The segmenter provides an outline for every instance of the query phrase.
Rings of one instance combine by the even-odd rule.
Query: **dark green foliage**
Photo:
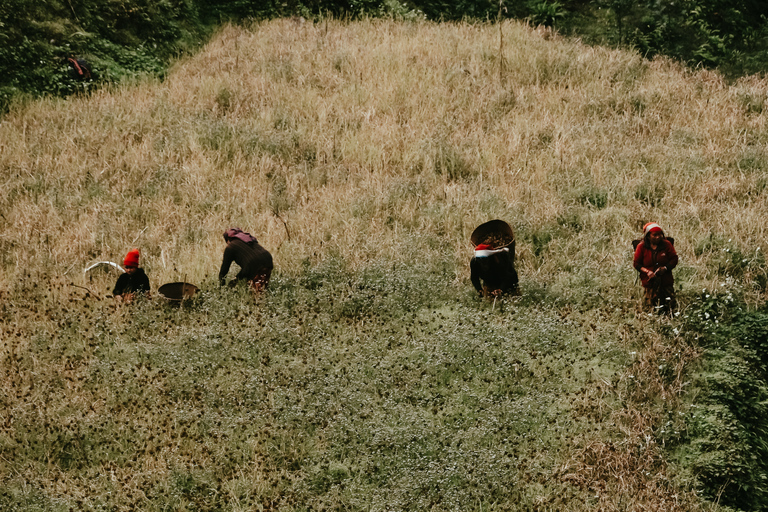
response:
[[[591,20],[582,23],[602,25],[602,29],[598,31],[606,40],[634,47],[649,57],[657,54],[670,56],[688,63],[716,67],[731,75],[747,74],[766,70],[765,56],[768,49],[766,18],[768,14],[768,3],[752,0],[684,0],[677,2],[663,2],[656,0],[596,0],[580,7],[579,15],[588,15]],[[602,14],[600,8],[609,15]]]
[[[171,56],[184,52],[201,39],[205,29],[197,22],[197,8],[191,1],[177,0],[150,1],[146,0],[128,0],[124,2],[113,2],[106,0],[72,0],[68,2],[27,2],[23,0],[6,0],[0,6],[0,110],[6,108],[13,97],[23,93],[35,95],[50,94],[63,96],[88,90],[95,83],[117,81],[142,73],[161,74]],[[93,72],[91,79],[80,81],[72,76],[66,60],[72,54],[89,62]]]
[[[481,20],[494,19],[498,16],[499,4],[497,1],[489,0],[481,0],[477,1],[467,0],[416,0],[409,3],[414,5],[418,9],[423,12],[428,19],[446,21],[458,21],[464,19],[476,19]]]
[[[566,17],[567,13],[562,4],[556,1],[533,1],[528,3],[530,11],[529,20],[536,25],[553,26]]]
[[[235,21],[248,18],[262,18],[275,17],[292,14],[296,11],[301,3],[296,1],[282,2],[271,0],[258,1],[252,0],[198,0],[197,3],[202,18],[212,23],[227,21],[231,20]]]
[[[0,112],[6,109],[14,98],[47,94],[63,96],[86,91],[102,82],[113,82],[141,74],[162,75],[170,59],[201,44],[214,27],[223,22],[293,16],[317,19],[326,16],[354,19],[363,16],[390,16],[407,17],[419,12],[430,20],[496,20],[498,16],[528,20],[533,24],[551,26],[584,38],[590,42],[619,44],[637,49],[646,56],[668,55],[686,62],[720,68],[731,76],[768,71],[768,3],[755,0],[684,0],[677,2],[610,0],[530,0],[523,2],[448,0],[415,0],[402,2],[395,0],[177,0],[72,0],[67,2],[49,1],[4,0],[0,5]],[[91,62],[94,73],[91,80],[79,81],[71,77],[65,58],[72,54]],[[749,103],[751,109],[762,109],[762,103]]]
[[[694,333],[704,349],[701,367],[694,376],[693,383],[696,387],[698,396],[687,418],[685,431],[673,446],[684,464],[692,467],[702,492],[710,500],[741,510],[768,510],[768,309],[749,311],[729,294],[709,293],[705,291],[688,309],[685,320],[688,331]]]

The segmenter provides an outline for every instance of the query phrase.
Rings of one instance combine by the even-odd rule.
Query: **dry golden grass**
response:
[[[98,259],[118,260],[132,246],[141,247],[154,284],[186,274],[194,281],[215,271],[221,248],[220,232],[235,224],[254,233],[276,256],[277,271],[290,273],[303,260],[316,261],[334,253],[343,254],[355,268],[379,258],[405,260],[416,249],[427,259],[446,252],[462,263],[469,255],[468,235],[478,223],[498,216],[516,228],[522,277],[567,288],[574,272],[589,268],[601,285],[619,287],[623,296],[633,287],[627,247],[645,221],[658,220],[677,241],[682,260],[679,280],[685,285],[715,285],[719,278],[708,263],[709,251],[695,256],[693,248],[714,234],[749,255],[766,242],[765,112],[768,83],[754,78],[729,87],[712,71],[690,72],[666,60],[649,62],[629,53],[589,47],[561,39],[544,40],[537,32],[516,23],[504,24],[504,74],[499,73],[498,28],[486,25],[383,22],[304,24],[284,20],[254,25],[251,30],[228,26],[197,56],[178,64],[164,83],[148,83],[99,91],[88,98],[32,103],[7,116],[0,126],[0,164],[5,192],[0,208],[4,220],[0,233],[6,284],[22,266],[60,273]],[[532,253],[532,237],[544,231],[553,235],[539,258]]]

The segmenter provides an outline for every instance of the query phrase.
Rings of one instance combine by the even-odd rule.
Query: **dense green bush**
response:
[[[725,505],[741,510],[768,510],[768,309],[749,310],[729,293],[709,292],[705,290],[692,304],[686,313],[685,324],[690,333],[694,334],[704,351],[700,367],[693,376],[692,382],[697,398],[693,400],[681,438],[672,443],[685,466],[693,468],[697,482],[704,496]]]
[[[0,109],[6,108],[13,97],[26,93],[32,95],[49,94],[65,96],[80,91],[86,91],[96,83],[116,81],[142,73],[159,74],[164,70],[170,57],[182,53],[200,41],[205,32],[204,26],[198,21],[197,8],[192,1],[176,0],[151,1],[147,0],[127,0],[119,2],[104,0],[72,0],[66,3],[53,1],[31,2],[20,0],[6,0],[0,7]],[[71,55],[85,59],[91,66],[93,73],[90,79],[82,81],[72,76],[66,59]]]
[[[676,2],[659,2],[655,0],[598,0],[583,2],[576,1],[568,3],[569,13],[563,24],[575,32],[592,34],[591,39],[601,40],[633,47],[645,56],[667,55],[693,65],[701,65],[718,68],[732,76],[766,71],[768,3],[751,0],[684,0]]]

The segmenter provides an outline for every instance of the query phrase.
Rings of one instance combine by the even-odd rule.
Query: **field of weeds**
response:
[[[225,27],[201,53],[176,65],[163,83],[140,83],[65,101],[48,100],[18,106],[0,121],[0,325],[0,506],[5,510],[358,510],[718,510],[718,504],[683,458],[670,459],[663,443],[675,441],[690,407],[688,371],[704,350],[685,331],[686,316],[702,310],[702,289],[736,294],[745,307],[760,307],[766,299],[766,82],[750,78],[729,86],[715,74],[543,35],[515,22],[496,25],[278,20],[245,28]],[[675,270],[682,315],[671,320],[640,314],[630,244],[647,221],[658,221],[674,239],[682,264]],[[469,282],[470,232],[493,217],[507,220],[516,231],[521,296],[492,303],[476,299]],[[254,299],[244,290],[217,287],[223,230],[234,225],[251,232],[274,255],[276,268],[269,292]],[[82,271],[95,260],[119,261],[131,247],[139,247],[152,286],[183,279],[201,286],[196,300],[177,308],[154,296],[127,306],[106,299],[116,276]]]

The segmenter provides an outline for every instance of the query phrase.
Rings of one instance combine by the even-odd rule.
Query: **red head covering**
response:
[[[643,226],[643,229],[644,235],[655,232],[663,232],[662,228],[656,223],[654,222],[649,222]]]
[[[250,234],[245,232],[238,228],[231,228],[224,232],[224,239],[228,241],[233,238],[239,239],[246,243],[257,242],[257,239]]]
[[[137,268],[139,265],[139,256],[140,254],[138,249],[133,249],[129,251],[124,260],[124,267],[130,267]]]

